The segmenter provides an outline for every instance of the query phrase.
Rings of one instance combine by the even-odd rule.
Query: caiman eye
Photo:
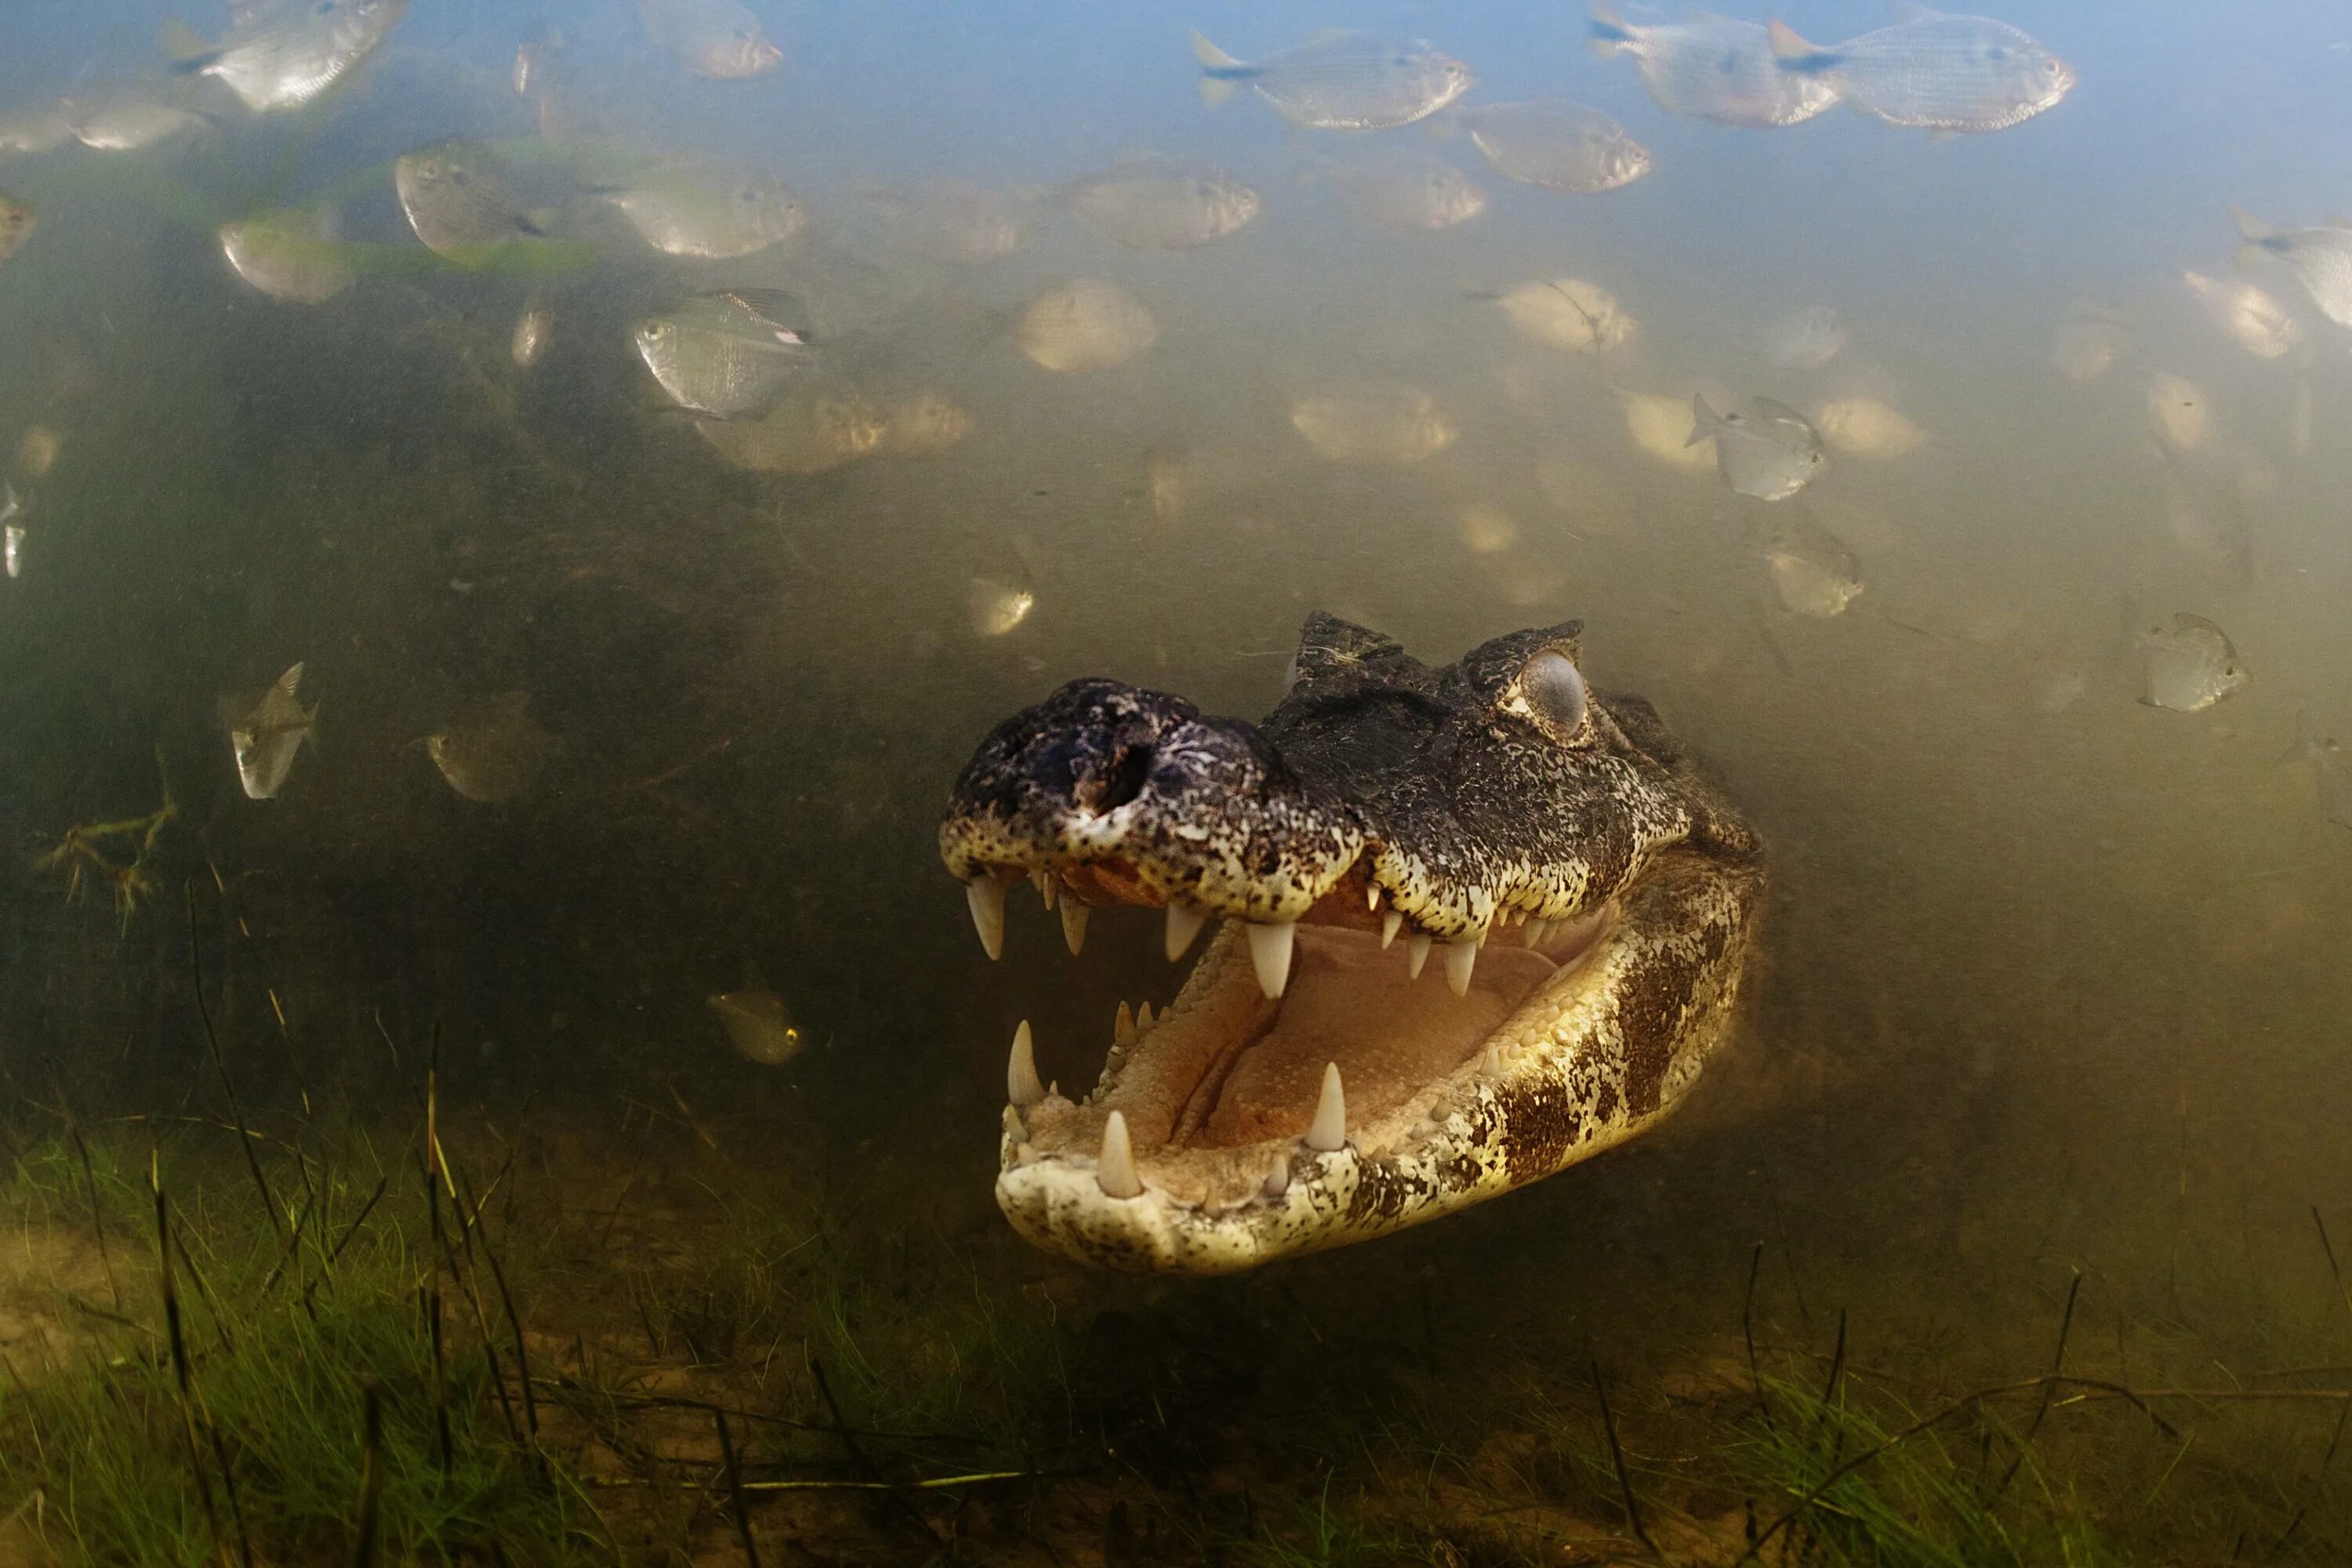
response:
[[[1524,667],[1519,682],[1522,696],[1532,713],[1557,735],[1566,739],[1582,728],[1588,709],[1587,689],[1583,678],[1572,661],[1560,652],[1547,650],[1538,654]]]

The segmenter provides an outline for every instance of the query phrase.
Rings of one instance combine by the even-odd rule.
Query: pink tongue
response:
[[[1442,950],[1433,952],[1418,982],[1409,979],[1402,942],[1383,952],[1369,933],[1301,924],[1285,999],[1272,1028],[1236,1060],[1195,1143],[1224,1148],[1304,1133],[1312,1121],[1327,1062],[1339,1062],[1350,1124],[1387,1113],[1467,1059],[1556,966],[1537,953],[1517,945],[1491,944],[1481,951],[1468,995],[1456,999],[1445,984]]]

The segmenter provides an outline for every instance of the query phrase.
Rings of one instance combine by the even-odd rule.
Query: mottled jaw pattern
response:
[[[1386,1233],[1540,1177],[1628,1136],[1671,1105],[1725,1030],[1761,879],[1753,841],[1637,700],[1591,698],[1576,668],[1575,625],[1497,639],[1442,671],[1426,668],[1379,636],[1320,616],[1308,623],[1289,694],[1262,727],[1202,715],[1183,700],[1102,680],[1078,680],[992,731],[959,781],[940,840],[990,956],[1003,952],[1007,888],[1033,881],[1077,953],[1093,907],[1124,903],[1162,907],[1171,963],[1224,916],[1176,1000],[1160,1016],[1121,1010],[1101,1080],[1077,1101],[1039,1080],[1027,1025],[1013,1041],[997,1198],[1018,1230],[1040,1246],[1098,1266],[1211,1274]]]

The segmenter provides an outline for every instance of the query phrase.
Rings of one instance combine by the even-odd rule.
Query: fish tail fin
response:
[[[2241,236],[2244,240],[2257,245],[2276,237],[2279,232],[2275,227],[2256,218],[2242,207],[2231,205],[2228,211]]]
[[[1588,25],[1588,43],[1593,53],[1602,58],[1612,58],[1633,41],[1633,35],[1611,0],[1594,0],[1591,20]]]
[[[1722,424],[1722,420],[1707,404],[1703,394],[1695,394],[1692,402],[1694,419],[1694,429],[1684,444],[1686,447],[1712,438]]]
[[[1768,37],[1774,57],[1783,68],[1800,70],[1819,70],[1830,63],[1831,56],[1799,34],[1785,22],[1776,18],[1768,24]]]
[[[1243,62],[1224,52],[1196,30],[1191,34],[1192,47],[1202,71],[1197,85],[1203,106],[1213,109],[1219,107],[1230,99],[1235,90],[1238,78],[1245,69]]]
[[[315,754],[320,751],[317,722],[322,703],[314,702],[303,716],[303,741],[309,744]]]

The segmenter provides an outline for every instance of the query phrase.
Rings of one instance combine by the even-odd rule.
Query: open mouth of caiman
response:
[[[1380,635],[1319,615],[1308,622],[1288,694],[1262,726],[1204,716],[1184,700],[1106,680],[1077,680],[992,731],[959,780],[940,841],[991,956],[1003,951],[1007,890],[1029,880],[1058,911],[1074,952],[1097,906],[1163,908],[1169,959],[1202,954],[1164,1013],[1121,1014],[1100,1079],[1081,1095],[1040,1081],[1026,1025],[1012,1043],[997,1198],[1018,1231],[1045,1248],[1103,1267],[1213,1274],[1391,1232],[1550,1173],[1636,1132],[1674,1103],[1726,1029],[1761,879],[1756,842],[1638,699],[1593,696],[1577,668],[1577,624],[1496,638],[1445,669],[1425,668]]]

